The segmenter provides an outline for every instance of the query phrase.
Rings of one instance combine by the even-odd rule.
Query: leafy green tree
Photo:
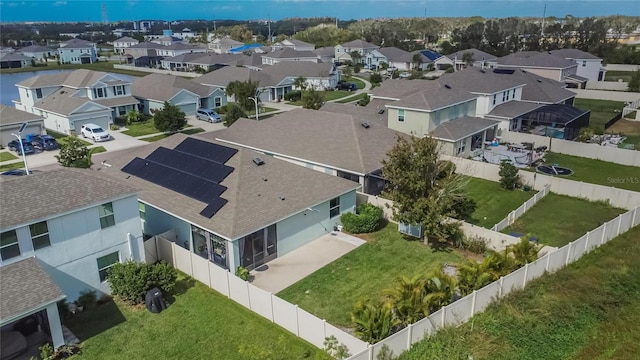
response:
[[[184,128],[187,124],[185,113],[180,110],[177,106],[172,105],[165,101],[163,108],[154,114],[154,125],[159,131],[164,132],[174,133]]]
[[[126,118],[127,125],[128,125],[132,124],[132,123],[140,121],[141,115],[141,113],[137,110],[131,110],[127,113]]]
[[[425,288],[425,292],[426,294],[423,301],[426,303],[430,312],[434,312],[451,303],[455,294],[456,284],[456,279],[453,277],[446,274],[441,270],[437,271],[431,271],[426,275]]]
[[[341,71],[342,71],[342,75],[345,79],[349,79],[353,74],[353,71],[351,66],[347,65],[348,66],[344,66]]]
[[[472,52],[464,52],[461,60],[465,62],[466,66],[472,66],[474,61],[474,57]]]
[[[426,243],[428,239],[444,242],[451,240],[452,234],[459,229],[459,223],[448,221],[448,217],[454,215],[452,209],[454,201],[464,196],[463,189],[467,181],[462,175],[455,173],[455,167],[451,162],[439,160],[439,146],[438,141],[430,137],[398,137],[396,143],[387,155],[387,159],[383,160],[382,176],[389,181],[383,193],[383,197],[393,201],[393,220],[407,224],[420,224],[424,229]]]
[[[381,83],[382,81],[382,76],[378,73],[372,73],[369,80],[372,84],[376,84],[376,85]]]
[[[380,61],[379,66],[382,70],[387,70],[389,68],[389,64],[386,62],[381,62]]]
[[[322,93],[313,89],[303,92],[304,94],[301,99],[302,105],[303,108],[308,109],[319,110],[322,105],[324,101],[324,97]]]
[[[519,176],[517,167],[507,160],[503,160],[500,165],[499,175],[500,177],[500,186],[508,190],[514,190],[519,182]]]
[[[256,97],[259,82],[255,81],[256,82],[249,80],[245,81],[233,81],[228,84],[226,88],[226,94],[234,97],[235,103],[239,105],[244,111],[249,111],[253,108],[254,104],[253,100],[249,99],[251,97]]]
[[[223,118],[223,124],[227,127],[231,126],[236,120],[242,117],[244,118],[247,116],[245,112],[241,107],[234,103],[227,104],[227,108]]]
[[[90,166],[88,157],[89,151],[86,145],[76,136],[69,136],[67,141],[61,144],[59,155],[55,155],[55,157],[62,166],[67,167],[77,167],[86,168]]]
[[[636,70],[632,75],[628,84],[628,91],[633,92],[640,92],[640,70]]]
[[[349,53],[349,54],[354,64],[360,64],[363,57],[363,55],[359,52],[355,50],[354,50]]]
[[[294,85],[296,89],[300,90],[302,93],[307,87],[307,80],[306,78],[302,76],[298,76],[294,81]]]
[[[376,343],[389,335],[399,323],[394,317],[391,306],[388,304],[372,303],[366,300],[359,300],[356,304],[351,316],[355,335],[364,341],[371,343]]]
[[[413,70],[414,69],[420,69],[421,66],[423,62],[423,58],[422,54],[418,52],[418,53],[413,54],[412,59]]]
[[[417,275],[412,278],[404,276],[397,278],[393,287],[388,289],[383,290],[382,294],[387,298],[387,302],[393,309],[394,314],[399,322],[405,326],[416,322],[429,315],[429,305],[425,300],[425,290],[426,281],[423,276]]]
[[[475,201],[466,196],[461,196],[454,199],[452,206],[453,217],[460,220],[467,221],[472,220],[472,214],[476,211],[477,205]]]

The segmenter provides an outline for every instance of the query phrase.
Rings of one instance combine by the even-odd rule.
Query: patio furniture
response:
[[[517,152],[521,152],[521,151],[525,150],[525,146],[518,144],[511,144],[507,146],[507,147],[509,151]]]

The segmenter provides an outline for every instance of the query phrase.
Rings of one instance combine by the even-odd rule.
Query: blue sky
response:
[[[530,16],[542,16],[545,2],[547,6],[547,16],[561,17],[568,14],[579,17],[619,14],[625,15],[640,16],[640,2],[636,0],[614,0],[610,1],[592,0],[575,1],[571,0],[475,0],[403,1],[381,0],[325,0],[321,1],[301,0],[196,0],[190,1],[170,0],[5,0],[0,0],[0,22],[29,21],[102,21],[101,4],[105,2],[109,21],[151,19],[175,20],[186,19],[235,19],[239,20],[256,19],[265,19],[269,16],[274,20],[291,17],[311,17],[322,16],[337,17],[341,19],[353,19],[387,17],[411,17],[422,16],[437,17],[478,16],[489,17]]]

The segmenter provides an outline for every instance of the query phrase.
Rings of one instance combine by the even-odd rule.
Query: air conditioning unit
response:
[[[422,238],[423,234],[423,227],[420,225],[414,225],[402,223],[398,223],[398,231],[403,234],[418,238]]]

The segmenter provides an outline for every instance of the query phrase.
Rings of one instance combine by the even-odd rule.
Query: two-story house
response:
[[[114,52],[117,54],[124,54],[124,50],[129,47],[130,47],[139,43],[139,41],[133,38],[129,37],[123,37],[118,39],[113,42]]]
[[[573,61],[578,65],[576,73],[579,76],[587,79],[590,81],[604,81],[606,71],[602,66],[602,59],[596,56],[578,49],[560,49],[556,50],[552,50],[551,54],[565,59]]]
[[[524,51],[505,56],[497,59],[495,67],[499,68],[524,70],[531,73],[557,81],[565,83],[570,87],[584,89],[586,86],[587,78],[577,75],[578,64],[576,62],[554,55],[548,52]]]
[[[216,38],[210,42],[208,46],[210,50],[218,54],[231,53],[231,49],[239,47],[244,45],[244,43],[227,38]]]
[[[316,48],[314,44],[307,43],[303,41],[295,39],[286,39],[279,42],[274,43],[271,47],[271,51],[282,50],[280,49],[289,48],[298,51],[312,51]]]
[[[186,44],[179,42],[173,42],[175,43],[162,45],[156,48],[156,52],[158,56],[163,57],[172,57],[184,54],[191,53],[206,53],[207,51],[206,47],[195,45],[190,44]]]
[[[107,129],[116,117],[124,115],[130,111],[138,108],[139,101],[131,95],[131,82],[107,73],[81,69],[73,71],[35,76],[16,84],[21,99],[14,102],[17,109],[29,112],[44,117],[46,128],[65,134],[79,133],[82,125],[88,123],[94,123]]]
[[[145,257],[136,191],[133,187],[110,180],[90,170],[64,168],[57,170],[33,174],[28,176],[1,179],[0,206],[0,272],[2,279],[0,322],[4,330],[11,328],[15,322],[28,316],[35,315],[42,329],[48,333],[55,348],[65,344],[56,302],[62,300],[75,301],[83,291],[96,291],[98,295],[111,292],[106,281],[107,270],[116,263],[129,260],[144,261]],[[32,204],[25,207],[25,200]]]
[[[58,51],[59,59],[62,64],[85,64],[97,62],[97,49],[95,43],[75,38],[64,42],[61,42]]]
[[[261,55],[262,59],[262,64],[267,65],[273,65],[280,62],[291,61],[304,61],[318,63],[319,59],[315,53],[311,51],[301,51],[295,50],[291,48],[285,47],[287,48],[280,49]]]
[[[380,48],[380,46],[361,40],[355,40],[342,44],[336,45],[334,48],[334,61],[337,62],[351,61],[355,63],[355,62],[364,63],[366,55],[375,50]],[[360,54],[358,59],[353,59],[351,55],[354,51]]]

